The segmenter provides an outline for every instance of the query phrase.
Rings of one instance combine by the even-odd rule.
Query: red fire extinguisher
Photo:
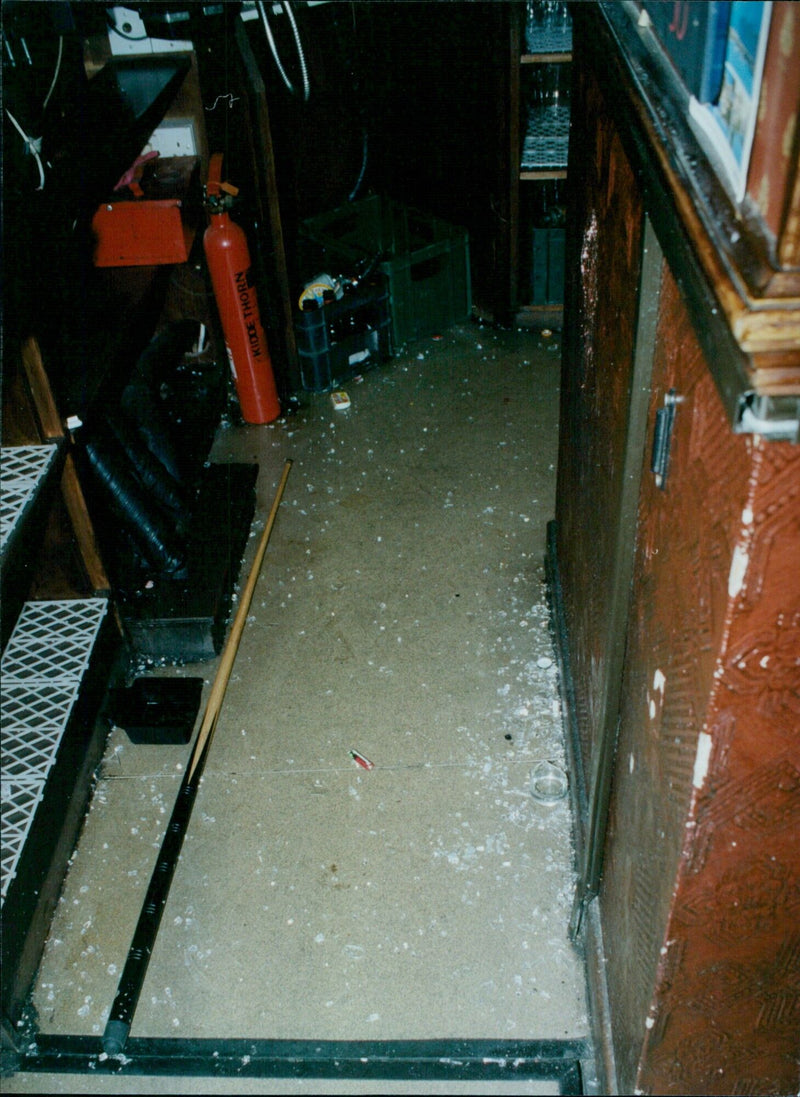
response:
[[[243,418],[249,424],[267,424],[278,418],[281,412],[267,343],[260,317],[251,261],[246,236],[243,230],[230,219],[229,209],[237,188],[222,182],[222,153],[214,153],[210,161],[206,194],[210,223],[204,234],[204,247],[224,335],[226,350],[235,383]]]

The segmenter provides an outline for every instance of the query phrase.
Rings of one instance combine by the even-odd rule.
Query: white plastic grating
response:
[[[5,900],[8,887],[16,872],[16,867],[44,788],[44,779],[23,781],[3,779],[0,783],[0,818],[2,822],[2,843],[0,847],[0,903]]]
[[[3,774],[5,774],[5,751],[9,749],[8,738],[14,730],[21,733],[45,727],[58,728],[59,738],[66,726],[79,686],[79,681],[51,683],[21,682],[9,681],[3,671],[2,682],[2,701],[0,710],[2,721],[1,739],[3,750]]]
[[[64,730],[64,726],[46,725],[39,728],[4,728],[2,732],[2,765],[3,779],[44,780],[52,765]]]
[[[3,447],[0,451],[0,551],[4,551],[8,540],[27,509],[32,503],[38,490],[45,480],[58,452],[58,447],[54,443],[40,445]]]
[[[536,108],[529,111],[528,124],[524,140],[521,161],[521,170],[528,171],[547,169],[563,169],[567,167],[569,134],[570,107],[557,105]]]
[[[107,606],[106,600],[95,599],[86,601],[78,600],[29,602],[24,605],[8,644],[2,663],[3,676],[13,680],[61,679],[80,680],[87,666],[95,640]]]
[[[23,847],[74,705],[101,626],[108,609],[108,602],[103,599],[26,602],[15,626],[0,664],[0,762],[2,770],[2,824],[0,901],[4,901],[9,886],[14,877]]]

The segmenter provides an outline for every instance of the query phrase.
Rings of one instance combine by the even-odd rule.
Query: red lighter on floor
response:
[[[374,764],[361,754],[354,750],[350,750],[349,753],[352,758],[358,765],[367,770],[371,770],[374,768]]]

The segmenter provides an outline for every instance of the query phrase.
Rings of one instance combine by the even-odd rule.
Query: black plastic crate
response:
[[[190,742],[202,695],[203,679],[199,677],[177,678],[149,678],[139,677],[129,687],[117,687],[109,691],[107,714],[112,724],[123,729],[133,743],[168,744],[184,744]]]
[[[388,280],[393,352],[397,353],[406,342],[441,331],[468,318],[471,312],[471,284],[468,234],[466,230],[376,194],[307,220],[301,225],[301,235],[306,245],[317,247],[316,257],[332,275],[344,273],[357,274],[376,265]]]
[[[563,227],[533,228],[533,257],[531,281],[532,285],[532,304],[537,305],[562,305],[564,298],[564,265],[565,231]]]
[[[354,290],[346,291],[342,299],[329,301],[297,315],[296,332],[302,386],[306,391],[323,392],[345,382],[391,356],[392,348],[388,289],[386,279],[380,275],[373,275]]]

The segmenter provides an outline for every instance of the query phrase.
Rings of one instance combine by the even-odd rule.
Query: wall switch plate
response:
[[[176,119],[164,121],[151,135],[143,151],[157,151],[162,158],[193,156],[197,156],[197,146],[194,125],[190,119]]]

